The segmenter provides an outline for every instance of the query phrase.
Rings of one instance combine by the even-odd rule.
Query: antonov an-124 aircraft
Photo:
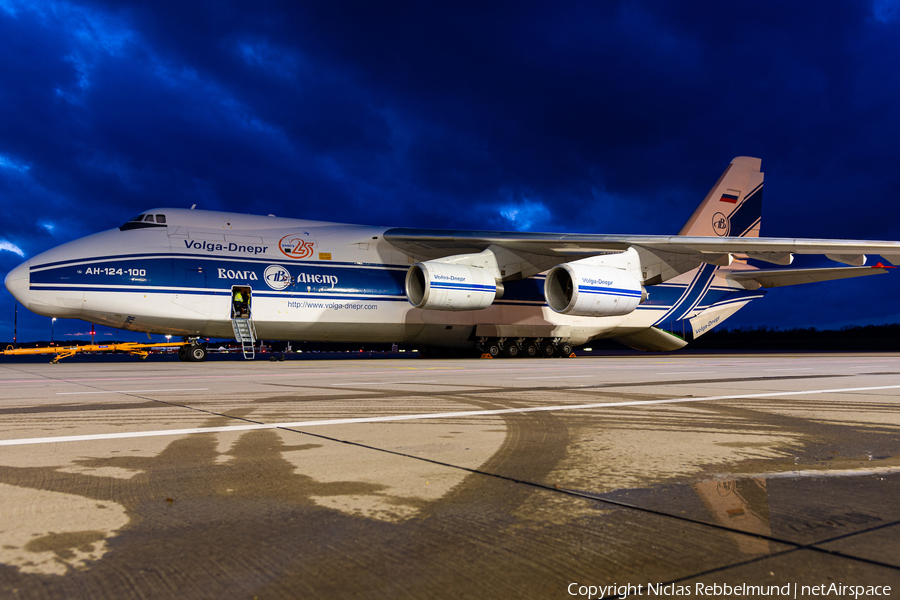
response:
[[[163,208],[148,210],[116,228],[61,245],[26,261],[8,274],[4,285],[25,307],[43,316],[80,319],[124,330],[181,336],[186,341],[179,354],[184,361],[204,361],[207,351],[198,338],[236,338],[251,358],[256,338],[268,340],[406,343],[428,349],[475,350],[497,356],[567,356],[573,348],[599,338],[612,338],[628,347],[648,351],[674,351],[714,328],[751,301],[761,298],[768,288],[886,273],[881,264],[863,266],[869,253],[892,263],[900,260],[900,241],[759,238],[763,185],[760,158],[740,157],[734,159],[677,235],[564,234],[388,228],[198,210]],[[796,254],[819,254],[849,266],[816,269],[756,268],[747,259],[786,267]],[[238,291],[245,302],[233,302]]]

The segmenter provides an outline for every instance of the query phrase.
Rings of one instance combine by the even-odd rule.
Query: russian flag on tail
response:
[[[729,189],[721,196],[720,201],[729,203],[736,204],[739,198],[740,191],[734,190]]]

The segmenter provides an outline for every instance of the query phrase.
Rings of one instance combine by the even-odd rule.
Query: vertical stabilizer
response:
[[[681,229],[678,235],[701,236],[710,236],[759,237],[762,205],[763,175],[760,171],[761,159],[749,157],[735,157],[728,167],[699,206]]]

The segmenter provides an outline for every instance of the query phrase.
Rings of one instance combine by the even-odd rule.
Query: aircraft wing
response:
[[[814,282],[819,282],[887,273],[887,267],[875,266],[869,267],[850,267],[828,268],[794,269],[766,269],[742,271],[737,271],[730,274],[729,278],[744,284],[752,282],[759,286],[768,288],[788,286]]]
[[[481,252],[490,248],[494,254],[505,254],[499,269],[505,280],[527,277],[548,269],[559,263],[582,259],[601,254],[623,252],[631,248],[639,252],[644,285],[661,283],[706,263],[727,267],[734,258],[750,258],[781,265],[790,265],[794,254],[824,255],[831,260],[858,267],[865,264],[867,254],[879,255],[887,262],[900,264],[900,241],[886,241],[747,237],[566,234],[546,233],[416,229],[396,228],[384,232],[384,239],[400,250],[420,260],[432,260]],[[746,285],[771,287],[881,273],[883,270],[850,271],[843,268],[827,272],[805,273],[795,269],[789,274],[775,275],[775,271],[767,271],[757,279],[741,275]]]
[[[479,252],[491,246],[495,246],[536,255],[565,257],[571,260],[613,251],[623,251],[633,247],[678,254],[693,255],[703,263],[707,257],[729,254],[743,254],[763,260],[790,254],[816,254],[825,255],[839,262],[854,264],[865,254],[877,254],[891,263],[900,262],[900,241],[884,241],[789,238],[623,235],[539,233],[394,228],[384,232],[384,239],[400,250],[411,253],[436,258],[471,252]]]

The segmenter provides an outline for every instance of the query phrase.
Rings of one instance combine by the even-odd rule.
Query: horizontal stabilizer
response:
[[[755,289],[759,287],[771,288],[842,279],[888,273],[887,268],[877,265],[873,267],[847,267],[800,269],[782,269],[743,271],[731,273],[728,278],[740,283],[749,289]]]
[[[708,332],[719,325],[751,301],[758,296],[748,296],[745,302],[727,302],[720,305],[715,305],[696,316],[688,319],[691,329],[691,339],[695,339]]]

